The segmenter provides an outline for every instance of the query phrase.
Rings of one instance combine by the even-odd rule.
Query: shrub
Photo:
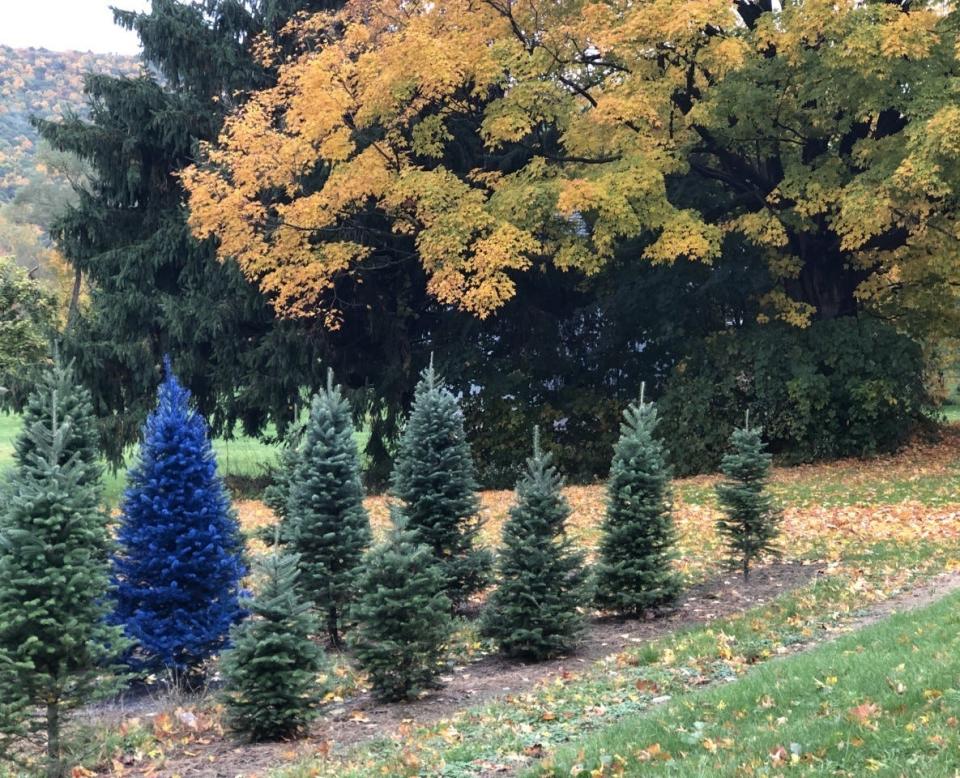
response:
[[[47,749],[47,777],[58,778],[65,773],[61,740],[64,712],[117,691],[112,664],[124,645],[120,629],[106,625],[109,572],[105,550],[109,547],[108,517],[101,506],[100,467],[85,460],[82,453],[95,447],[93,416],[88,393],[74,386],[71,371],[55,366],[46,375],[30,398],[28,419],[17,441],[18,460],[6,486],[0,516],[0,758],[14,758],[19,749],[12,742],[44,733]]]
[[[656,407],[641,400],[639,404],[628,407],[624,414],[620,437],[616,444],[607,487],[607,502],[595,574],[596,588],[595,601],[598,606],[625,615],[642,615],[646,610],[668,604],[676,598],[680,588],[679,576],[672,566],[676,536],[670,501],[670,473],[663,444],[654,434],[658,423]]]
[[[675,368],[659,403],[662,436],[670,441],[669,456],[679,476],[717,469],[744,408],[750,408],[757,423],[763,426],[771,453],[786,464],[849,456],[863,456],[893,450],[904,443],[933,410],[932,399],[924,383],[924,358],[919,344],[885,324],[869,319],[844,318],[817,322],[804,329],[775,324],[732,330],[712,336]]]
[[[717,497],[724,515],[717,522],[717,529],[726,540],[730,565],[742,570],[744,578],[748,578],[751,564],[759,556],[777,551],[773,544],[778,534],[780,514],[766,488],[771,464],[771,456],[766,452],[759,427],[750,427],[748,414],[743,428],[735,429],[731,436],[730,450],[722,459],[721,470],[726,479],[716,486]]]
[[[431,364],[423,373],[415,391],[413,406],[401,439],[392,481],[392,492],[403,503],[403,512],[408,528],[416,537],[417,541],[430,547],[446,580],[446,592],[455,606],[486,585],[492,564],[492,556],[487,549],[478,548],[475,544],[482,525],[478,514],[479,502],[470,448],[465,438],[463,414],[456,399],[435,372]]]
[[[299,556],[303,591],[326,616],[327,631],[332,644],[338,647],[342,609],[353,597],[359,565],[372,537],[368,516],[364,507],[359,460],[350,408],[338,386],[334,386],[331,372],[326,388],[314,397],[300,444],[293,459],[293,473],[289,476],[287,504],[283,522],[284,539]]]

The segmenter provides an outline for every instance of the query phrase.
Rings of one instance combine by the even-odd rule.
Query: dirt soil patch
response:
[[[371,694],[363,694],[330,706],[323,717],[313,725],[309,739],[292,744],[241,745],[225,737],[206,744],[190,743],[187,753],[169,755],[162,768],[138,772],[128,766],[123,775],[148,775],[157,778],[253,778],[297,758],[333,749],[340,750],[365,741],[392,735],[403,726],[426,725],[450,717],[467,708],[502,697],[527,692],[540,683],[569,672],[581,672],[596,661],[690,626],[696,626],[745,611],[803,586],[819,574],[817,566],[798,563],[775,563],[756,569],[746,583],[737,573],[718,577],[687,589],[674,610],[648,620],[603,618],[592,620],[577,651],[565,657],[541,663],[523,663],[492,655],[453,669],[444,679],[444,687],[414,702],[386,704],[377,701]],[[121,715],[148,715],[160,711],[162,700],[156,699],[125,705]]]

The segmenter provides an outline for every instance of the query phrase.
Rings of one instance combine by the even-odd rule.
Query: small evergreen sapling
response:
[[[106,551],[109,547],[108,517],[101,505],[100,468],[84,454],[95,450],[95,424],[87,392],[74,386],[70,369],[54,366],[43,378],[30,399],[27,421],[16,443],[16,464],[6,485],[0,515],[0,759],[18,754],[14,741],[44,732],[47,752],[46,776],[53,778],[66,774],[61,737],[64,713],[97,698],[112,695],[117,689],[114,661],[126,646],[120,629],[106,625],[109,572]]]
[[[279,740],[302,735],[316,715],[325,690],[317,681],[325,663],[322,650],[311,639],[317,628],[309,603],[300,596],[298,578],[298,556],[274,550],[261,564],[261,587],[257,595],[245,603],[251,615],[232,630],[232,648],[223,654],[222,667],[226,683],[225,705],[229,726],[252,741]]]
[[[55,364],[40,375],[33,391],[28,398],[22,413],[22,429],[27,430],[40,423],[48,428],[52,422],[52,417],[55,412],[60,420],[70,420],[65,428],[60,457],[64,462],[72,457],[77,459],[78,476],[82,485],[91,485],[101,494],[102,466],[100,462],[100,452],[97,445],[98,436],[97,421],[92,409],[91,397],[88,390],[77,385],[72,364],[61,365],[58,359]],[[14,463],[19,466],[28,466],[32,456],[38,454],[36,443],[31,435],[21,435],[14,441]],[[52,404],[51,397],[56,397],[56,403]]]
[[[340,630],[343,608],[354,596],[359,565],[372,537],[368,516],[364,506],[359,461],[350,407],[329,372],[326,388],[314,397],[288,486],[288,501],[284,521],[284,539],[299,556],[303,591],[325,615],[328,635],[333,645],[340,646]]]
[[[409,528],[420,541],[430,547],[446,579],[446,591],[454,606],[461,603],[488,583],[493,560],[489,550],[475,546],[482,524],[478,516],[479,504],[470,449],[464,433],[463,415],[457,400],[436,373],[431,361],[416,388],[412,410],[401,439],[392,482],[392,493],[402,501]]]
[[[552,463],[551,455],[541,450],[538,433],[535,429],[532,455],[527,461],[527,469],[516,486],[516,499],[503,530],[503,548],[498,563],[498,586],[489,599],[483,617],[482,632],[493,639],[507,656],[539,660],[553,657],[570,649],[582,631],[584,619],[580,609],[585,603],[583,555],[575,550],[565,533],[565,523],[570,514],[570,508],[562,493],[563,480]]]
[[[672,565],[676,535],[671,508],[670,475],[663,444],[654,434],[658,419],[655,405],[643,402],[642,393],[640,403],[625,409],[620,438],[616,443],[607,486],[607,504],[595,573],[595,601],[598,607],[624,615],[638,616],[651,609],[669,604],[678,596],[681,580]]]
[[[765,553],[778,553],[774,543],[779,533],[780,512],[766,488],[772,460],[762,439],[762,428],[750,426],[747,411],[744,427],[735,429],[731,437],[731,450],[722,459],[721,470],[725,478],[715,489],[724,516],[717,521],[717,529],[726,540],[731,565],[742,570],[744,578],[748,578],[752,562]]]
[[[453,627],[449,601],[444,592],[446,580],[429,547],[418,542],[416,533],[406,528],[398,512],[393,510],[394,527],[388,540],[373,549],[367,556],[359,582],[361,593],[350,610],[356,626],[349,636],[357,661],[369,675],[375,695],[385,700],[392,701],[412,698],[425,689],[434,687],[442,669]]]
[[[167,374],[158,391],[158,405],[146,422],[138,460],[129,473],[118,536],[119,550],[113,564],[117,586],[116,618],[137,646],[130,664],[141,669],[169,671],[174,682],[197,674],[204,662],[224,646],[231,626],[243,615],[239,605],[240,583],[245,572],[242,556],[242,537],[217,469],[205,422],[191,406],[189,393],[178,381],[166,363]]]

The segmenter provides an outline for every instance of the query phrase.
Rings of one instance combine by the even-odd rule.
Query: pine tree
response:
[[[85,394],[72,385],[70,370],[54,366],[30,398],[28,420],[16,443],[17,459],[0,508],[0,756],[12,757],[18,753],[13,741],[44,730],[47,749],[47,776],[53,778],[67,774],[62,752],[62,723],[65,712],[116,691],[113,661],[124,646],[121,630],[106,625],[109,572],[104,552],[109,543],[108,517],[101,506],[102,499],[98,468],[83,458],[95,445],[92,416]]]
[[[150,669],[168,669],[175,682],[198,671],[202,663],[225,644],[230,626],[241,617],[238,599],[240,582],[245,572],[241,558],[242,539],[224,487],[217,474],[216,463],[203,418],[191,408],[190,396],[173,374],[167,362],[167,377],[159,389],[157,406],[146,422],[138,460],[129,473],[118,536],[119,551],[113,566],[118,586],[116,617],[137,646],[132,665]]]
[[[326,388],[314,397],[302,441],[297,451],[294,471],[290,479],[285,524],[286,540],[299,556],[303,590],[321,612],[326,614],[328,635],[333,645],[339,646],[342,611],[354,594],[358,569],[372,538],[368,515],[363,505],[363,489],[360,477],[360,467],[350,406],[336,386],[330,370]]]
[[[482,629],[485,635],[492,637],[506,655],[539,660],[558,655],[570,649],[582,631],[584,618],[579,609],[586,601],[583,555],[574,550],[565,533],[565,523],[570,514],[570,508],[562,493],[563,480],[552,463],[552,456],[540,449],[539,434],[535,429],[532,455],[527,461],[527,470],[516,486],[516,499],[503,530],[503,549],[498,561],[498,584],[488,601],[483,618]]]
[[[304,733],[308,724],[315,718],[325,691],[317,679],[325,664],[322,650],[310,639],[317,629],[309,604],[300,596],[297,555],[274,551],[261,564],[261,588],[255,597],[245,603],[251,615],[231,631],[232,647],[223,655],[222,668],[226,684],[225,703],[228,723],[237,732],[254,741],[287,739]]]
[[[277,72],[258,57],[259,40],[277,47],[277,64],[301,44],[298,36],[280,32],[297,15],[339,10],[345,0],[153,0],[147,12],[115,11],[117,23],[139,35],[145,74],[134,79],[91,73],[84,81],[86,115],[37,122],[42,137],[56,150],[76,155],[91,167],[93,181],[76,203],[60,212],[49,230],[63,256],[91,287],[89,303],[78,309],[64,337],[64,353],[75,359],[78,377],[91,389],[100,422],[101,446],[110,458],[119,462],[128,446],[135,442],[160,378],[156,367],[164,353],[177,353],[180,376],[215,432],[232,431],[238,422],[249,435],[262,432],[271,421],[282,432],[293,420],[301,387],[323,384],[323,365],[336,360],[353,385],[375,387],[367,396],[373,419],[369,448],[382,463],[389,458],[384,441],[395,439],[401,400],[408,391],[408,356],[436,326],[437,316],[425,300],[422,270],[404,260],[415,247],[412,235],[391,235],[371,257],[367,273],[343,275],[332,294],[348,302],[340,330],[327,331],[312,318],[277,318],[269,298],[244,279],[235,263],[216,260],[216,240],[195,240],[188,225],[180,172],[195,161],[199,143],[215,141],[226,117],[249,92],[275,84]],[[379,233],[381,215],[371,214],[365,223]]]
[[[715,489],[724,516],[717,521],[717,529],[726,540],[731,566],[741,569],[746,580],[749,576],[751,563],[765,553],[778,553],[774,543],[779,533],[780,512],[766,488],[771,465],[771,458],[762,439],[762,428],[749,426],[749,411],[746,415],[744,427],[735,429],[731,436],[731,450],[722,459],[721,470],[725,478]]]
[[[63,462],[75,456],[82,483],[93,485],[99,495],[102,468],[97,441],[98,432],[96,419],[93,412],[90,392],[85,388],[76,385],[75,374],[72,364],[62,365],[57,359],[55,365],[40,376],[34,391],[28,398],[22,413],[22,422],[25,430],[40,422],[49,427],[54,410],[60,419],[70,421],[66,428],[61,455]],[[22,435],[14,442],[14,462],[20,466],[26,466],[37,452],[36,444],[30,435]],[[50,399],[54,395],[57,399],[55,409],[51,404]],[[73,387],[69,392],[62,391],[63,386]]]
[[[474,546],[482,525],[478,516],[479,504],[470,449],[465,437],[462,412],[456,399],[435,372],[431,360],[416,388],[412,410],[401,438],[392,483],[392,491],[402,502],[409,529],[414,532],[418,541],[429,546],[440,565],[447,582],[446,591],[453,604],[457,605],[487,584],[493,559],[489,551]]]
[[[277,466],[272,474],[271,483],[263,492],[263,503],[274,512],[281,527],[286,526],[290,491],[299,456],[299,449],[302,443],[304,430],[302,424],[293,424],[283,441],[279,455]],[[270,531],[264,535],[263,540],[268,543],[273,542],[274,536],[272,528],[266,528]],[[281,533],[280,542],[284,542]]]
[[[615,446],[607,488],[607,503],[595,573],[595,602],[599,607],[624,615],[641,615],[647,610],[669,604],[679,594],[680,580],[672,565],[676,533],[671,514],[670,475],[663,444],[654,434],[658,419],[655,405],[644,402],[641,394],[641,402],[625,409],[620,437]]]
[[[404,526],[404,521],[395,508],[393,532],[386,542],[374,548],[368,555],[359,581],[360,593],[351,610],[351,617],[357,623],[349,638],[359,664],[369,675],[374,692],[380,698],[391,701],[413,698],[424,689],[434,687],[441,671],[453,625],[450,615],[450,603],[443,590],[446,580],[429,547],[418,542],[416,534]]]

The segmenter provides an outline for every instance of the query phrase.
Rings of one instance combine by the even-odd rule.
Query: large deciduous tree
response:
[[[55,331],[56,306],[54,297],[48,292],[23,269],[16,265],[12,258],[0,256],[0,407],[22,405],[30,388],[31,380],[45,360],[50,340]]]
[[[914,326],[937,326],[953,315],[960,147],[952,140],[960,112],[955,93],[957,8],[954,2],[825,2],[821,0],[653,0],[643,3],[506,0],[422,2],[378,0],[307,18],[298,26],[302,53],[283,69],[277,85],[259,92],[227,121],[216,145],[206,145],[205,161],[186,173],[195,234],[218,236],[220,257],[235,259],[284,315],[313,317],[322,309],[334,326],[343,314],[335,287],[375,254],[378,231],[368,229],[372,212],[397,236],[413,236],[430,293],[444,303],[485,317],[515,295],[517,275],[545,261],[590,274],[605,266],[625,238],[645,237],[644,258],[651,263],[716,262],[732,239],[752,244],[772,282],[759,298],[764,314],[798,324],[852,315],[867,307]]]

